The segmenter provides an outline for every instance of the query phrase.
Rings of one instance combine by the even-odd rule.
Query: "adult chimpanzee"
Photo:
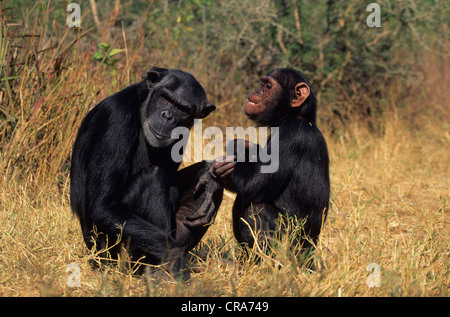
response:
[[[176,275],[182,270],[182,278],[188,278],[189,273],[185,269],[185,253],[196,245],[207,230],[207,226],[215,216],[222,199],[223,188],[209,173],[210,164],[200,162],[177,172],[180,163],[171,158],[171,146],[180,140],[171,138],[172,130],[178,127],[191,128],[195,118],[204,118],[216,107],[208,102],[203,88],[191,74],[176,70],[153,67],[142,81],[131,85],[104,100],[90,111],[82,123],[75,142],[72,156],[70,197],[72,210],[79,217],[85,242],[88,247],[96,246],[97,250],[113,246],[119,236],[124,244],[118,244],[108,252],[113,256],[125,247],[135,260],[145,256],[144,262],[155,264],[168,262],[170,270]]]
[[[233,231],[238,242],[253,247],[254,240],[249,228],[259,231],[265,236],[272,236],[277,227],[278,216],[295,216],[306,221],[304,225],[304,232],[315,244],[328,211],[330,189],[328,152],[325,140],[316,125],[316,98],[307,81],[302,74],[293,69],[285,68],[276,70],[262,78],[261,87],[249,95],[244,107],[245,114],[260,126],[278,127],[279,169],[273,173],[261,173],[261,168],[264,164],[259,158],[254,162],[236,162],[221,158],[215,160],[211,172],[229,189],[238,193],[233,208]],[[234,140],[235,151],[243,142],[247,156],[250,147],[258,146],[258,154],[262,150],[258,145],[242,140]],[[304,234],[296,239],[306,249],[312,246]],[[274,150],[274,134],[268,138],[266,149]]]

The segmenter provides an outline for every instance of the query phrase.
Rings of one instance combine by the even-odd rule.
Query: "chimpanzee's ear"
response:
[[[294,89],[294,97],[291,102],[291,107],[300,107],[309,96],[310,94],[310,89],[308,85],[304,82],[301,82],[296,85]]]
[[[210,114],[210,113],[216,109],[216,106],[214,104],[207,102],[201,106],[200,112],[198,118],[204,118]]]
[[[155,67],[152,67],[146,75],[145,78],[145,80],[149,88],[151,88],[165,76],[168,70],[168,69],[158,67],[154,66]]]

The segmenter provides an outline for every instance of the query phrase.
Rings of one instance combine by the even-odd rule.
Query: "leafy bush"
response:
[[[184,69],[193,73],[205,87],[209,99],[219,107],[206,124],[219,126],[244,125],[245,119],[241,108],[246,94],[258,85],[259,77],[275,68],[289,66],[303,71],[320,99],[319,120],[331,131],[342,131],[351,119],[364,120],[376,128],[376,123],[387,108],[402,107],[412,91],[418,92],[423,78],[421,64],[424,51],[448,59],[448,28],[449,4],[443,0],[430,1],[420,0],[379,1],[381,12],[381,28],[369,28],[366,24],[368,1],[323,0],[311,2],[301,0],[155,1],[148,3],[137,1],[126,2],[99,0],[82,2],[82,28],[68,28],[66,24],[66,3],[23,0],[20,5],[13,1],[4,1],[1,6],[0,67],[0,143],[1,157],[0,166],[6,175],[18,166],[24,175],[32,174],[37,186],[51,175],[60,175],[56,179],[66,177],[71,146],[78,126],[86,111],[105,97],[138,80],[151,65]],[[98,4],[96,20],[90,4]]]

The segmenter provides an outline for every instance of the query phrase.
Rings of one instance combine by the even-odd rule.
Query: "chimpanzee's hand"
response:
[[[224,178],[226,177],[233,172],[236,163],[235,162],[236,157],[234,156],[223,156],[215,159],[212,164],[210,170],[210,174],[215,178],[219,180]]]
[[[205,198],[201,206],[197,212],[187,217],[183,223],[189,228],[197,227],[201,227],[207,225],[212,225],[214,221],[218,207],[217,202],[219,205],[222,199],[223,187],[208,171],[200,177],[199,181],[193,191],[194,197],[199,197],[205,193]]]

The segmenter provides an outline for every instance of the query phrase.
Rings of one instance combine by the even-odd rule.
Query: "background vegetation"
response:
[[[41,1],[21,0],[0,2],[0,250],[0,295],[137,296],[197,295],[282,296],[449,296],[450,275],[449,178],[449,37],[449,2],[444,0],[429,1],[421,0],[381,1],[381,28],[369,28],[366,24],[368,1],[237,0],[219,1],[202,0],[186,1],[81,1],[81,28],[69,28],[66,24],[68,1]],[[273,261],[267,259],[257,266],[236,263],[239,253],[231,229],[232,194],[227,193],[216,222],[194,253],[193,260],[201,269],[188,285],[178,285],[169,279],[152,276],[137,278],[114,267],[102,272],[94,271],[88,262],[96,256],[85,249],[77,221],[70,213],[68,197],[71,147],[82,119],[89,110],[105,97],[138,80],[151,65],[182,69],[193,73],[205,88],[208,98],[219,107],[203,124],[222,127],[251,125],[242,113],[242,106],[248,92],[258,86],[260,76],[276,68],[290,66],[300,70],[306,75],[319,98],[319,126],[327,140],[330,154],[332,190],[331,207],[316,256],[319,269],[315,273],[300,269],[280,252],[276,261],[283,263],[282,270],[275,269]],[[80,288],[68,288],[66,267],[71,262],[81,266],[82,284]],[[368,288],[366,266],[375,262],[381,266],[381,288]]]

